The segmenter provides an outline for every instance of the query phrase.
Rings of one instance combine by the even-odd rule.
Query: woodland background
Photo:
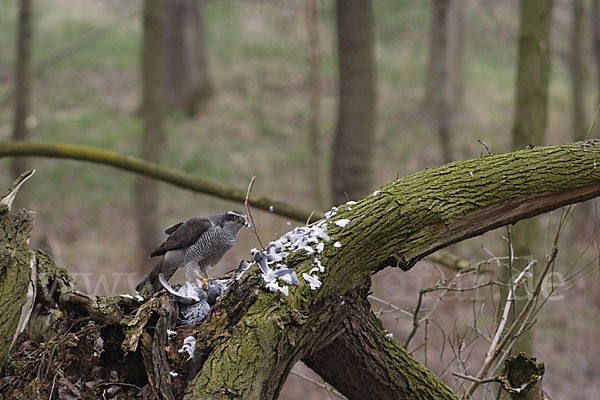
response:
[[[316,24],[310,24],[309,0],[210,0],[202,3],[208,84],[206,94],[191,113],[174,109],[167,113],[164,138],[154,145],[160,164],[243,189],[255,174],[254,191],[307,209],[326,210],[331,206],[331,168],[338,99],[338,61],[336,47],[335,2],[316,1]],[[494,153],[511,150],[515,101],[519,0],[452,0],[453,20],[444,36],[448,55],[445,88],[441,90],[430,60],[436,48],[435,5],[440,1],[372,0],[376,102],[373,129],[372,179],[367,183],[370,190],[399,177],[449,161],[473,158],[488,152],[480,140]],[[33,2],[31,48],[31,105],[25,123],[28,140],[83,144],[141,156],[146,133],[142,113],[142,1],[42,0]],[[76,278],[78,289],[95,294],[130,293],[152,264],[144,263],[144,243],[160,244],[162,228],[195,215],[214,214],[243,206],[158,183],[157,210],[147,209],[135,189],[137,177],[118,170],[81,162],[32,158],[26,164],[38,171],[18,204],[37,212],[33,247],[43,247]],[[577,208],[562,238],[556,270],[570,278],[537,318],[533,354],[546,364],[544,387],[555,398],[586,399],[600,397],[600,316],[598,214],[595,201]],[[594,9],[599,1],[555,0],[552,6],[550,77],[545,145],[598,136],[593,122],[598,113],[600,50],[594,41]],[[432,315],[438,326],[417,334],[408,350],[451,385],[456,381],[449,373],[460,338],[467,335],[468,319],[473,311],[470,294],[448,295]],[[13,109],[19,1],[0,0],[0,140],[10,140],[14,134]],[[374,295],[405,310],[414,309],[420,289],[437,283],[440,268],[427,261],[409,272],[389,268],[372,277]],[[450,248],[468,263],[507,255],[506,227]],[[387,330],[402,343],[412,328],[412,317],[376,301],[372,302]],[[328,391],[292,373],[281,395],[282,399],[329,399]],[[263,211],[254,211],[258,232],[267,241],[299,224]],[[247,229],[213,274],[218,275],[232,269],[258,243]],[[557,223],[556,214],[538,218],[539,231],[529,242],[542,257]],[[0,186],[7,187],[13,179],[10,159],[0,160]],[[135,215],[156,216],[156,229],[140,229]],[[448,90],[444,119],[440,122],[439,99],[441,91]],[[486,346],[465,344],[465,350],[480,358]],[[301,363],[293,370],[322,382]],[[439,139],[443,128],[448,134],[448,148]],[[425,304],[431,306],[436,296],[427,296]],[[568,275],[574,266],[581,274]],[[318,82],[317,96],[311,83]]]

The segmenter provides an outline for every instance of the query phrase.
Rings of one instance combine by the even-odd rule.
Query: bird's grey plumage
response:
[[[204,217],[196,217],[169,227],[164,232],[170,235],[165,241],[151,253],[151,257],[162,255],[168,264],[176,263],[185,265],[186,277],[189,281],[199,273],[206,274],[209,268],[218,263],[223,256],[234,244],[241,228],[247,224],[247,219],[245,214],[238,211],[228,211],[227,213]]]
[[[215,281],[211,281],[208,283],[208,287],[206,290],[207,298],[206,300],[210,306],[214,306],[216,304],[217,300],[223,293],[223,288]]]
[[[210,306],[206,300],[203,300],[191,305],[184,305],[179,307],[179,313],[177,321],[177,325],[194,324],[200,322],[205,319],[210,312]]]
[[[158,281],[158,275],[161,271],[168,280],[178,267],[185,267],[186,279],[190,280],[200,273],[207,274],[209,268],[213,267],[234,244],[242,227],[248,225],[248,220],[244,213],[237,211],[229,211],[225,213],[206,217],[195,217],[183,222],[178,223],[165,229],[165,233],[169,235],[167,239],[151,253],[149,257],[163,256],[162,260],[154,269],[143,282],[138,285],[136,289],[141,292],[148,282],[156,290],[161,287]]]

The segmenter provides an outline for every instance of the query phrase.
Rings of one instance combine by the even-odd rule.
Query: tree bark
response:
[[[144,4],[143,25],[143,43],[141,64],[142,86],[142,108],[144,131],[141,143],[141,158],[152,162],[159,163],[161,150],[165,140],[164,103],[164,47],[163,43],[164,31],[164,0],[146,0]],[[146,270],[146,263],[147,256],[160,241],[159,235],[160,231],[158,223],[158,186],[156,181],[143,177],[136,178],[134,193],[134,205],[138,234],[138,248],[141,272]]]
[[[117,386],[132,396],[141,393],[146,385],[164,397],[195,399],[224,398],[275,399],[291,368],[300,359],[310,360],[324,350],[337,360],[337,365],[346,367],[348,376],[358,376],[366,365],[371,366],[377,392],[384,398],[392,398],[395,390],[405,390],[410,399],[453,399],[457,398],[440,380],[389,340],[371,315],[359,315],[367,307],[365,301],[370,274],[390,265],[409,270],[420,259],[441,248],[498,227],[572,203],[600,196],[600,171],[595,164],[600,157],[600,141],[587,141],[569,145],[542,147],[454,163],[422,171],[385,185],[379,191],[350,206],[340,206],[338,212],[326,222],[331,239],[317,256],[325,268],[319,275],[323,286],[313,291],[304,280],[298,287],[289,286],[289,296],[266,291],[260,270],[253,265],[239,280],[233,280],[209,319],[197,325],[173,326],[171,306],[164,295],[159,294],[143,302],[122,297],[93,297],[60,287],[54,296],[67,319],[59,339],[53,339],[53,357],[39,357],[51,377],[60,369],[67,380],[87,382],[95,371],[114,370],[115,379],[97,378],[93,383],[110,388]],[[6,365],[4,375],[10,377],[3,393],[13,393],[16,385],[37,385],[46,399],[53,387],[52,380],[34,380],[39,368],[18,367],[20,361],[49,347],[26,342],[13,356],[14,362]],[[295,268],[300,278],[314,267],[314,254],[298,251],[286,257],[285,264]],[[186,352],[179,353],[184,338],[191,335],[196,339],[195,357],[188,361]],[[320,371],[337,385],[348,383],[334,372]],[[393,384],[383,385],[382,371],[396,378]],[[342,392],[357,393],[355,386],[335,387]],[[143,368],[131,369],[132,362],[144,367],[147,377],[139,376]],[[176,335],[169,339],[165,329],[176,329]],[[99,336],[102,340],[102,350],[95,349]],[[69,343],[79,343],[76,353]],[[339,349],[339,353],[328,350],[329,345]],[[341,219],[348,219],[347,224],[335,224]],[[360,356],[361,364],[351,362]]]
[[[204,18],[204,0],[175,0],[166,2],[166,17],[164,42],[165,46],[164,60],[165,66],[165,77],[166,100],[170,110],[181,110],[192,116],[196,115],[213,93],[213,89],[208,66],[208,59],[205,41]]]
[[[33,0],[20,0],[19,5],[18,28],[17,34],[14,95],[14,113],[12,137],[14,141],[26,141],[29,137],[29,130],[27,124],[27,119],[30,113],[31,103],[31,59],[33,14],[32,16]],[[12,174],[14,179],[27,170],[27,163],[25,159],[17,158],[12,161]],[[22,204],[26,204],[26,189],[23,189],[18,201]]]
[[[584,18],[585,10],[585,5],[583,0],[573,0],[571,7],[572,7],[570,60],[572,112],[572,122],[573,140],[582,140],[587,136],[588,125],[585,110],[585,94],[584,90],[586,70],[583,46],[584,41],[584,34],[586,26]]]
[[[593,40],[593,49],[595,65],[596,73],[597,100],[597,104],[600,104],[600,0],[592,0],[591,20],[591,24]],[[600,128],[597,125],[596,132],[598,132]]]
[[[335,204],[362,197],[371,190],[372,180],[372,156],[374,133],[376,96],[375,91],[374,34],[371,0],[336,0],[336,19],[339,80],[338,108],[337,125],[333,148],[332,179],[332,199]]]
[[[550,70],[550,30],[552,19],[553,0],[532,0],[520,2],[520,26],[518,46],[518,63],[517,67],[515,116],[512,132],[512,143],[514,149],[521,149],[529,145],[543,145],[545,136],[547,120],[548,89]],[[538,260],[543,259],[538,246],[540,236],[539,232],[538,221],[534,219],[522,222],[512,230],[512,245],[515,256],[522,258],[514,264],[515,271],[505,270],[504,281],[508,282],[512,273],[517,273],[526,266],[528,255]],[[519,337],[512,349],[516,352],[533,353],[533,330],[529,330]],[[517,315],[527,300],[525,287],[516,292],[516,298],[521,299],[515,302],[516,311],[510,316]],[[503,290],[503,300],[509,291]]]
[[[458,399],[461,398],[449,390],[447,386],[431,374],[423,365],[419,363],[384,330],[380,320],[371,312],[369,304],[364,297],[352,304],[353,309],[343,322],[331,341],[302,360],[307,365],[349,399],[408,399]],[[353,365],[360,366],[360,368],[345,367]]]
[[[34,213],[21,209],[13,213],[8,212],[5,208],[0,214],[0,277],[0,297],[2,301],[0,305],[0,367],[4,362],[9,351],[17,337],[24,329],[33,307],[33,300],[35,296],[36,268],[36,261],[33,253],[29,248],[28,243],[33,226]]]

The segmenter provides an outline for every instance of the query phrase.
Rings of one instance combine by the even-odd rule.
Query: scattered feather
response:
[[[196,340],[193,336],[189,336],[185,338],[183,342],[183,346],[178,350],[178,354],[179,353],[187,352],[189,355],[188,359],[185,361],[192,359],[194,356],[194,352],[195,348]]]
[[[348,219],[341,219],[336,221],[335,220],[335,224],[339,227],[343,228],[347,226],[350,222],[350,220]]]
[[[319,272],[324,272],[325,270],[324,266],[322,264],[319,259],[315,258],[313,258],[313,264],[314,262],[317,266],[319,270]]]
[[[321,243],[317,244],[316,249],[317,253],[319,253],[319,254],[323,252],[324,248],[324,244],[323,242],[319,242]]]
[[[321,287],[321,283],[318,277],[316,276],[310,275],[306,273],[303,273],[303,278],[306,282],[310,284],[310,286],[311,290],[315,290]]]
[[[289,294],[289,288],[286,286],[280,286],[277,281],[278,280],[274,280],[267,283],[266,287],[271,291],[274,292],[279,291],[285,295],[286,296],[290,295]]]

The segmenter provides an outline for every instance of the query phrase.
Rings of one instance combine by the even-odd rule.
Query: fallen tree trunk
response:
[[[292,367],[299,360],[304,360],[341,392],[352,398],[364,398],[367,394],[360,382],[377,383],[375,390],[381,398],[435,399],[454,399],[459,398],[435,376],[386,336],[365,303],[371,274],[389,265],[409,269],[420,259],[446,246],[495,228],[563,206],[600,195],[600,170],[596,168],[596,160],[600,155],[600,141],[589,141],[567,145],[543,147],[448,164],[394,181],[358,202],[344,205],[317,226],[326,226],[330,240],[323,243],[322,253],[299,250],[289,255],[284,262],[301,276],[305,273],[317,275],[322,285],[309,285],[306,277],[298,287],[289,286],[289,295],[267,291],[260,271],[254,265],[239,279],[233,281],[209,319],[199,324],[177,327],[175,336],[169,339],[166,329],[175,329],[171,302],[160,293],[143,302],[121,297],[91,297],[60,287],[53,296],[66,316],[59,319],[58,332],[74,332],[81,349],[71,360],[59,356],[69,352],[67,341],[57,340],[55,361],[48,361],[48,371],[60,371],[68,382],[77,382],[77,374],[67,367],[75,362],[83,380],[93,377],[97,387],[146,394],[151,390],[160,398],[185,398],[189,399],[232,398],[265,399],[276,398]],[[183,342],[189,335],[195,340],[194,357],[188,359]],[[36,383],[47,396],[55,386],[39,377]],[[131,363],[145,365],[145,376],[130,368]],[[85,391],[85,387],[71,387],[63,381],[62,390]],[[5,365],[4,376],[18,376],[18,372]],[[24,357],[22,346],[12,357]],[[313,269],[320,263],[325,268],[315,274]],[[92,371],[115,371],[103,375]],[[85,332],[85,337],[78,337],[76,332]]]

